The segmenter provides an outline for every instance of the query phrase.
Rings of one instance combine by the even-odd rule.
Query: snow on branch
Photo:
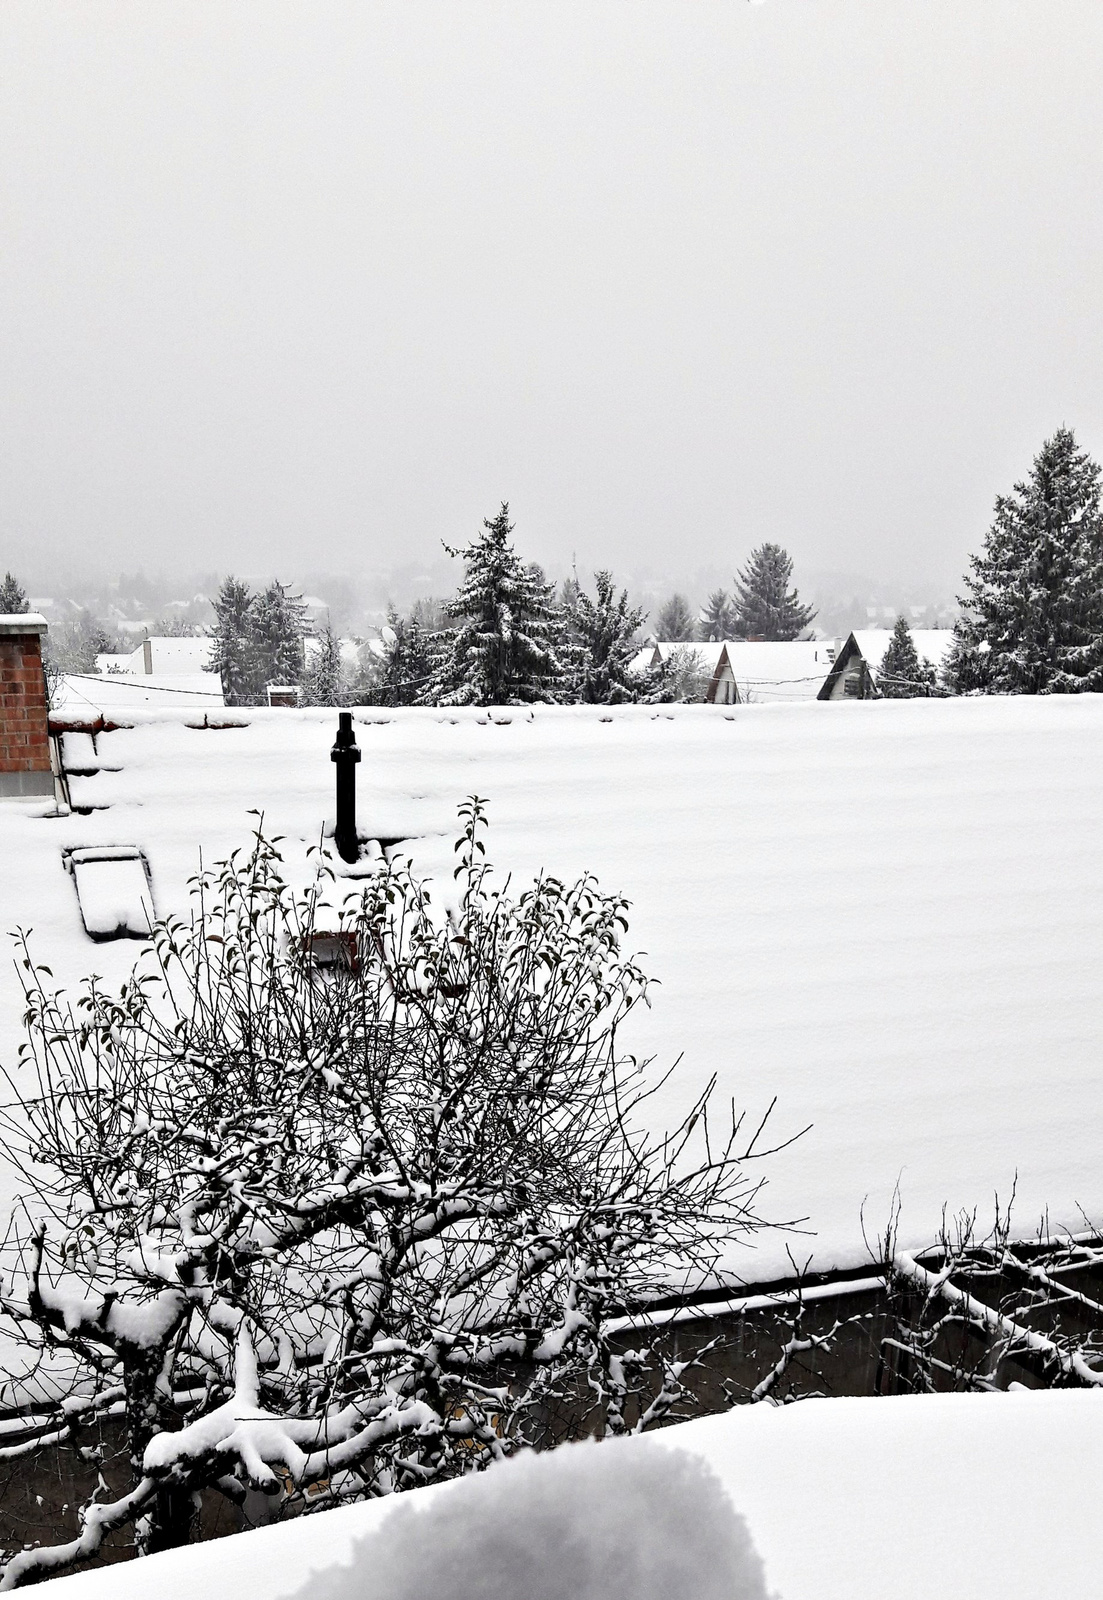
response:
[[[273,1515],[311,1493],[313,1502],[383,1494],[477,1469],[522,1444],[547,1442],[554,1408],[597,1396],[596,1430],[621,1431],[629,1398],[640,1396],[641,1426],[660,1421],[684,1395],[677,1368],[643,1352],[615,1354],[605,1324],[703,1279],[733,1235],[755,1229],[761,1128],[747,1143],[737,1118],[718,1130],[706,1094],[668,1137],[649,1136],[639,1115],[656,1080],[617,1044],[623,1020],[647,1000],[647,977],[624,949],[628,907],[587,876],[570,885],[546,875],[513,898],[497,885],[486,859],[484,805],[475,799],[462,808],[454,895],[447,913],[403,863],[386,864],[346,902],[340,924],[358,961],[322,969],[312,958],[314,928],[333,873],[320,855],[316,886],[302,897],[288,890],[276,844],[258,832],[251,847],[194,879],[191,918],[158,924],[146,962],[117,995],[90,980],[76,997],[59,993],[23,947],[27,1041],[0,1128],[4,1151],[25,1175],[28,1213],[8,1240],[0,1307],[64,1397],[44,1431],[66,1428],[65,1404],[90,1418],[121,1413],[134,1477],[131,1494],[108,1508],[89,1505],[81,1540],[9,1560],[7,1587],[94,1554],[96,1527],[137,1522],[146,1549],[186,1540],[202,1493],[261,1497]]]

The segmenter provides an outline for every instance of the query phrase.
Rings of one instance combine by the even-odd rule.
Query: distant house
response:
[[[851,633],[837,656],[833,669],[817,695],[820,700],[860,699],[873,698],[876,693],[876,675],[892,638],[892,629],[858,630]],[[911,636],[920,659],[928,661],[940,671],[952,645],[953,633],[951,629],[913,630]]]
[[[720,704],[789,702],[815,699],[835,661],[838,640],[783,641],[723,641],[725,642],[653,643],[640,652],[632,666],[637,672],[658,665],[679,648],[696,652],[709,679],[705,697],[707,703]]]
[[[341,662],[346,670],[354,672],[360,664],[361,641],[351,637],[342,637],[338,640]],[[322,649],[322,639],[315,635],[307,635],[304,639],[304,659],[308,668]],[[385,647],[381,639],[369,640],[373,653],[381,657],[385,654]]]
[[[214,644],[210,637],[151,636],[130,653],[107,653],[97,656],[97,674],[65,674],[54,691],[54,709],[97,706],[105,713],[126,708],[224,704],[220,676],[205,670]]]
[[[196,674],[204,671],[210,658],[213,642],[210,637],[172,636],[150,636],[132,652],[120,654],[105,654],[97,657],[97,666],[100,671],[114,674],[171,677]]]
[[[826,675],[832,670],[836,657],[838,640],[776,641],[730,641],[723,645],[723,657],[714,676],[709,699],[722,703],[774,703],[816,700]]]

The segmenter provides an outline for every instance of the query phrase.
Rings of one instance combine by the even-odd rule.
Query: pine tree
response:
[[[444,609],[457,625],[441,637],[432,676],[418,698],[421,703],[449,705],[523,704],[558,700],[563,689],[564,671],[560,656],[563,639],[562,621],[553,601],[553,589],[538,571],[523,565],[512,546],[508,504],[504,503],[494,520],[484,520],[483,531],[463,550],[444,549],[464,560],[466,572],[458,594]]]
[[[731,599],[726,591],[719,589],[711,593],[700,620],[698,630],[700,638],[705,641],[720,642],[732,639],[735,634],[735,613]]]
[[[22,586],[11,572],[7,572],[0,586],[0,614],[23,614],[29,610],[27,596]]]
[[[893,634],[876,674],[876,683],[879,693],[886,698],[930,697],[937,692],[937,676],[934,666],[925,659],[920,659],[906,619],[900,615],[895,625]]]
[[[573,579],[572,604],[566,614],[570,653],[570,698],[578,703],[595,704],[612,704],[639,699],[640,681],[629,669],[638,651],[636,636],[646,618],[644,610],[629,606],[626,589],[617,598],[611,572],[602,570],[595,573],[596,594],[592,600]]]
[[[304,668],[304,609],[298,598],[291,595],[287,586],[274,579],[257,598],[251,613],[249,637],[257,686],[262,696],[270,684],[294,685],[301,682]]]
[[[660,609],[656,621],[656,636],[660,642],[688,642],[696,639],[696,623],[691,609],[685,597],[676,592]]]
[[[816,615],[814,608],[801,604],[796,590],[789,587],[792,575],[792,559],[781,546],[767,542],[754,550],[745,568],[741,570],[736,580],[735,621],[738,636],[773,641],[794,640]]]
[[[207,670],[220,673],[224,701],[227,706],[241,706],[261,703],[262,687],[259,683],[252,642],[252,631],[256,600],[248,586],[230,576],[225,579],[214,602],[215,623],[212,633],[213,644]]]
[[[329,622],[317,638],[302,677],[303,703],[310,706],[337,707],[348,703],[340,641]]]
[[[945,674],[954,690],[1028,694],[1081,692],[1103,688],[1103,523],[1100,466],[1076,444],[1072,430],[1062,427],[1045,443],[1033,462],[1030,477],[996,500],[994,519],[981,554],[971,558],[972,574],[966,578],[965,613],[955,626],[955,640]]]

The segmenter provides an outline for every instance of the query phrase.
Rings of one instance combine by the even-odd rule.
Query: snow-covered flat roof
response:
[[[630,1044],[680,1068],[652,1106],[656,1122],[672,1123],[704,1080],[717,1073],[720,1093],[758,1116],[776,1095],[775,1139],[813,1124],[805,1138],[764,1165],[763,1212],[777,1219],[808,1217],[809,1238],[790,1242],[824,1268],[866,1262],[862,1231],[883,1228],[898,1179],[903,1197],[902,1246],[929,1243],[944,1205],[986,1209],[1018,1179],[1017,1215],[1026,1233],[1046,1206],[1054,1226],[1103,1217],[1103,833],[1103,696],[731,706],[358,711],[360,827],[384,838],[406,837],[418,868],[450,884],[455,807],[473,791],[490,799],[492,859],[519,879],[545,868],[563,876],[591,869],[634,901],[631,939],[660,985]],[[98,735],[96,751],[74,754],[73,800],[88,813],[50,819],[42,802],[0,805],[2,927],[33,925],[39,958],[70,984],[91,970],[119,980],[135,957],[134,942],[92,944],[84,932],[66,850],[131,846],[145,855],[157,911],[183,911],[191,872],[246,841],[259,808],[298,877],[332,810],[334,712],[265,709],[204,714],[201,709],[126,713],[133,726]],[[732,1259],[749,1282],[787,1271],[784,1235],[768,1234]],[[0,964],[0,1052],[10,1065],[20,1030],[15,966]]]

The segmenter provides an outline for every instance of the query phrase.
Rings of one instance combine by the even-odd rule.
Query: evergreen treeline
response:
[[[463,560],[463,578],[455,598],[445,602],[419,601],[406,617],[390,607],[381,640],[361,646],[356,664],[344,660],[340,642],[329,625],[312,639],[307,653],[302,605],[277,581],[258,595],[232,576],[225,580],[214,603],[216,617],[210,669],[219,672],[227,705],[262,705],[272,684],[296,684],[306,705],[362,704],[446,706],[543,703],[605,703],[686,698],[684,676],[667,665],[632,672],[646,613],[629,605],[626,590],[617,594],[610,572],[597,572],[593,596],[572,579],[558,596],[538,566],[524,564],[514,548],[507,504],[466,547],[448,552]]]
[[[370,641],[351,662],[328,625],[305,647],[304,605],[276,580],[258,593],[230,576],[216,598],[211,669],[219,672],[227,705],[263,704],[273,684],[297,684],[306,704],[465,705],[693,700],[703,698],[705,679],[694,643],[741,639],[792,640],[816,617],[792,584],[792,559],[780,545],[766,542],[754,550],[729,591],[716,589],[698,617],[683,594],[674,594],[658,609],[651,636],[674,647],[659,666],[641,665],[641,636],[647,617],[604,570],[596,573],[591,594],[572,576],[557,593],[538,566],[523,562],[514,547],[507,503],[464,548],[448,552],[463,561],[463,578],[454,599],[418,602],[405,617],[391,607],[381,640]],[[940,674],[919,655],[905,618],[899,618],[875,679],[875,692],[889,698],[971,693],[1071,693],[1103,690],[1103,471],[1064,426],[1042,444],[1027,478],[999,497],[982,552],[972,558],[950,652]],[[115,644],[89,611],[72,616],[48,641],[56,670],[94,673],[97,656]],[[0,614],[26,610],[26,593],[10,571],[0,582]]]

